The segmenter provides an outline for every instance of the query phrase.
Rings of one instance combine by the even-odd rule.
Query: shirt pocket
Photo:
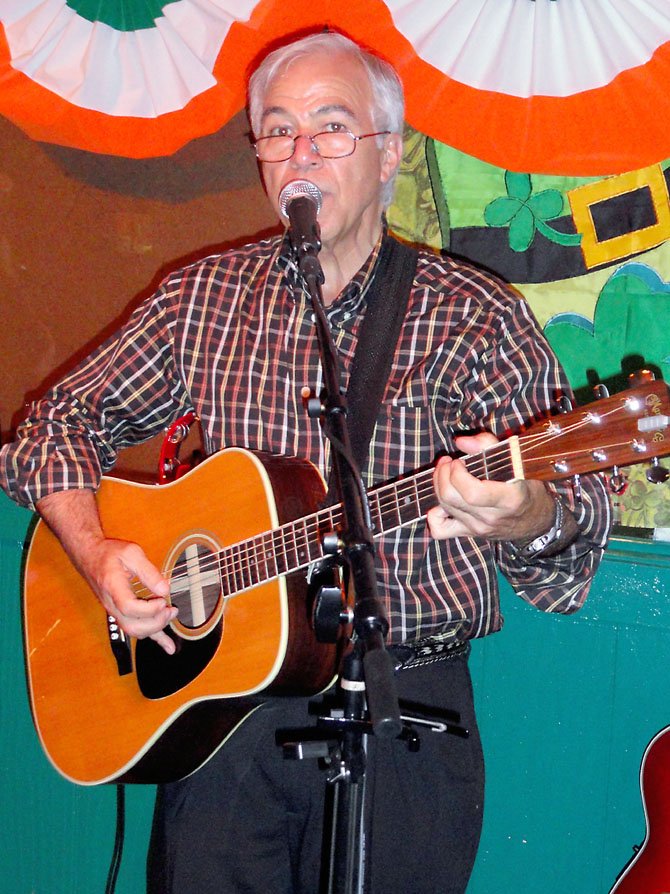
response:
[[[383,404],[378,415],[368,458],[368,470],[374,461],[374,481],[387,480],[401,474],[412,471],[433,462],[439,453],[452,449],[451,443],[446,425],[436,414],[435,406],[431,404],[411,404],[403,402]]]

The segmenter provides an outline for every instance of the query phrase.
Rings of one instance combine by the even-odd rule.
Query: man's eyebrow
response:
[[[313,118],[329,114],[336,113],[342,114],[354,121],[357,117],[354,111],[347,105],[340,103],[328,103],[316,108],[309,116]],[[264,108],[261,117],[261,121],[265,121],[269,117],[273,115],[281,116],[290,114],[286,108],[281,106],[276,105]]]
[[[268,117],[272,115],[276,115],[287,114],[287,110],[280,106],[271,106],[263,109],[261,117],[261,121],[263,121]]]
[[[331,103],[318,107],[312,115],[312,118],[319,115],[330,114],[334,112],[343,114],[351,119],[356,118],[355,112],[347,105],[339,103]]]

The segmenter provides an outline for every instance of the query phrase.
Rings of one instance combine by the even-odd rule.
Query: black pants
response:
[[[286,761],[273,739],[276,728],[314,724],[306,711],[307,699],[274,699],[253,714],[209,762],[191,777],[159,788],[148,865],[148,894],[318,894],[319,884],[325,775],[314,760]],[[484,771],[466,656],[461,656],[424,667],[400,671],[397,678],[400,698],[458,711],[471,736],[465,740],[445,733],[421,732],[421,749],[413,754],[402,741],[369,739],[365,797],[369,826],[366,833],[366,890],[372,894],[463,894],[476,856],[482,822]]]

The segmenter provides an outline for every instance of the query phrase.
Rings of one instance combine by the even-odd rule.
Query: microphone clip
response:
[[[301,195],[293,198],[289,206],[289,218],[291,222],[289,229],[289,236],[292,248],[300,259],[303,255],[317,255],[322,245],[320,237],[320,227],[316,219],[313,199]]]

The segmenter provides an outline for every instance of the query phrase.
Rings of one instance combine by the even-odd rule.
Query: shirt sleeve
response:
[[[573,397],[567,378],[524,300],[517,299],[507,303],[507,309],[497,319],[496,337],[483,353],[471,381],[472,395],[470,405],[476,418],[471,420],[472,428],[487,429],[502,437],[518,431],[522,425],[546,415],[547,408],[554,406],[559,395]],[[578,488],[571,480],[549,484],[550,488],[575,516],[580,532],[576,541],[559,554],[529,562],[518,555],[509,542],[495,543],[496,561],[500,570],[520,597],[543,611],[569,613],[582,607],[606,546],[612,523],[611,505],[604,482],[599,474],[581,475]]]
[[[173,346],[174,315],[162,289],[154,297],[141,305],[117,334],[104,343],[31,407],[25,421],[18,427],[16,440],[0,450],[0,485],[16,503],[31,508],[43,497],[55,492],[73,489],[97,489],[102,475],[114,466],[119,449],[140,443],[157,434],[175,418],[192,409],[188,395],[176,368]]]

